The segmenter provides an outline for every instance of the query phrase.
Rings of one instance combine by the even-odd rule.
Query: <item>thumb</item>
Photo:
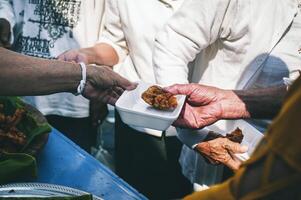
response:
[[[128,80],[117,74],[115,74],[116,76],[114,82],[114,86],[117,86],[126,90],[134,90],[137,86],[139,84],[135,83],[134,83]],[[113,73],[115,73],[114,71]]]
[[[164,88],[164,90],[171,93],[175,95],[188,95],[186,96],[192,95],[190,94],[194,91],[194,87],[193,84],[174,84],[174,85],[167,87]]]
[[[63,54],[60,55],[56,58],[61,61],[65,61],[65,55]]]

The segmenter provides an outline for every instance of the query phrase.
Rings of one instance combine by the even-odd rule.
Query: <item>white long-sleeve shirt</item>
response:
[[[99,38],[102,29],[102,25],[104,10],[104,0],[76,0],[72,1],[56,0],[44,0],[40,1],[34,0],[0,0],[0,18],[6,18],[10,23],[13,34],[11,40],[13,50],[26,55],[50,59],[54,59],[62,53],[70,49],[88,47],[94,45]],[[88,100],[81,96],[76,96],[66,93],[61,93],[46,96],[26,97],[25,100],[37,107],[42,113],[47,115],[52,114],[68,117],[81,118],[89,116],[89,104]]]
[[[194,82],[219,87],[225,89],[241,89],[255,87],[265,87],[282,84],[283,77],[295,75],[301,67],[301,57],[298,53],[301,43],[300,33],[301,29],[300,10],[298,14],[298,2],[294,0],[199,0],[186,0],[181,8],[169,21],[161,32],[157,35],[155,44],[153,61],[156,78],[159,84],[169,85],[175,83],[183,83]],[[201,167],[197,155],[185,146],[181,157],[181,161],[184,173],[192,182],[197,182],[201,184],[211,184],[218,180],[218,170],[208,170],[203,162]],[[200,54],[192,73],[192,78],[189,80],[187,63],[194,59],[197,54]],[[223,127],[218,122],[216,126]]]
[[[105,29],[99,43],[106,43],[112,46],[118,54],[119,60],[119,65],[114,66],[114,70],[126,78],[132,81],[137,81],[141,80],[148,83],[155,83],[152,60],[152,53],[154,45],[155,37],[158,32],[178,8],[182,4],[183,0],[108,0],[106,3],[106,14]],[[160,131],[135,127],[136,130],[160,137],[163,133]],[[174,134],[175,130],[169,130],[167,135]]]

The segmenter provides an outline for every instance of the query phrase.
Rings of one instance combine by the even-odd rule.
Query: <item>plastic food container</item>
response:
[[[153,129],[157,130],[162,131],[166,130],[178,117],[185,101],[185,95],[177,95],[178,105],[174,110],[159,110],[152,107],[145,102],[141,97],[142,93],[147,90],[151,86],[155,84],[148,84],[150,83],[139,82],[137,88],[132,91],[125,91],[118,100],[115,105],[117,110],[118,111],[123,122],[129,125],[140,127]]]
[[[205,128],[197,130],[181,129],[177,129],[178,131],[178,136],[181,141],[185,144],[193,148],[193,147],[204,139],[210,130],[221,134],[224,135],[233,131],[237,128],[241,129],[244,136],[243,140],[241,144],[244,145],[248,146],[248,152],[247,152],[243,154],[236,154],[237,158],[243,161],[247,160],[250,157],[260,141],[264,135],[260,132],[250,124],[244,120],[220,120],[214,124]]]

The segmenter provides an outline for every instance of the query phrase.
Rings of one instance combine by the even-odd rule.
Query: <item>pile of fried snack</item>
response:
[[[13,153],[19,152],[25,145],[27,141],[26,135],[21,131],[17,128],[17,126],[23,118],[25,114],[25,110],[23,109],[17,108],[13,114],[11,115],[5,115],[4,110],[4,105],[0,103],[0,152],[4,152]]]
[[[149,87],[141,96],[144,101],[155,108],[161,110],[166,110],[175,109],[177,106],[178,105],[177,98],[172,94],[163,90],[164,89],[160,87],[155,85],[150,87]]]

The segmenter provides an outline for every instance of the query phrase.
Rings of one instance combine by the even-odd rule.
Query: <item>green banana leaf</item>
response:
[[[36,162],[35,158],[27,154],[18,153],[16,154],[2,154],[0,158],[0,184],[3,184],[14,181],[14,182],[31,181],[36,177],[37,173],[37,169]]]
[[[3,112],[7,115],[12,115],[17,108],[24,108],[27,112],[23,118],[17,126],[18,129],[24,133],[27,137],[27,142],[21,152],[15,153],[4,153],[0,155],[0,184],[3,184],[11,182],[23,181],[27,181],[31,180],[36,177],[37,171],[36,161],[33,156],[38,149],[35,149],[38,147],[31,147],[40,139],[45,139],[44,135],[48,134],[51,130],[51,128],[42,114],[30,106],[24,103],[20,98],[16,97],[8,97],[0,96],[0,104],[4,104],[4,108]],[[38,146],[41,147],[42,145]]]

